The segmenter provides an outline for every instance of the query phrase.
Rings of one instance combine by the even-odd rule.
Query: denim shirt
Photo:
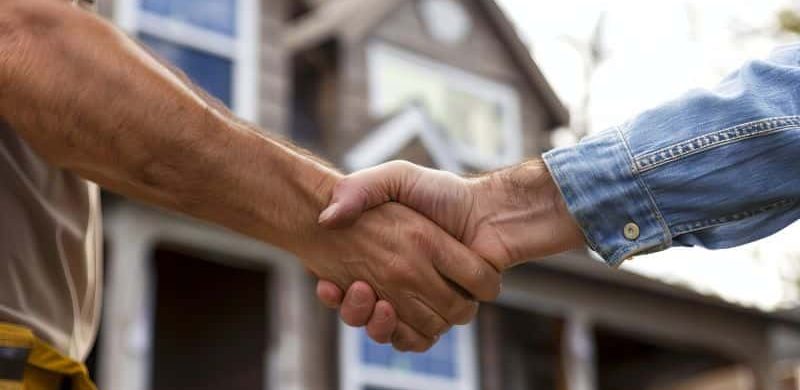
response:
[[[697,246],[714,249],[737,246],[769,236],[797,220],[800,214],[800,44],[777,48],[768,59],[748,62],[713,89],[691,91],[677,99],[645,112],[624,124],[584,139],[577,146],[550,151],[544,158],[572,214],[584,232],[589,246],[614,267],[633,255],[658,251],[674,246]]]

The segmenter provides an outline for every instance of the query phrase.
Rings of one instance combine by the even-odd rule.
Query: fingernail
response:
[[[323,224],[334,218],[339,208],[339,204],[335,203],[334,203],[324,210],[320,215],[318,221],[319,224]]]

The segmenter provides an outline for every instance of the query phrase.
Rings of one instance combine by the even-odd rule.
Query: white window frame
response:
[[[491,158],[485,158],[474,148],[459,142],[451,141],[459,160],[473,167],[483,169],[493,169],[498,167],[516,163],[522,160],[524,151],[521,124],[521,113],[518,93],[513,87],[480,76],[411,52],[380,40],[374,40],[369,43],[367,50],[369,86],[369,108],[371,115],[376,116],[387,114],[380,111],[387,99],[387,94],[380,86],[378,81],[382,71],[378,65],[382,58],[396,58],[414,65],[433,73],[444,80],[447,84],[490,101],[497,102],[504,108],[505,112],[502,122],[503,139],[505,154]]]
[[[114,21],[124,30],[134,36],[141,32],[167,41],[231,60],[233,68],[232,93],[232,110],[240,117],[249,121],[256,122],[258,116],[259,22],[260,8],[258,0],[238,0],[236,20],[236,35],[232,36],[152,13],[142,9],[142,0],[115,0]]]
[[[449,379],[436,376],[365,364],[361,355],[362,351],[360,337],[364,337],[359,329],[340,324],[340,368],[341,378],[340,389],[345,390],[363,390],[368,386],[398,390],[477,390],[479,367],[476,360],[476,333],[473,325],[455,327],[451,330],[455,337],[455,351],[456,373],[455,378]]]

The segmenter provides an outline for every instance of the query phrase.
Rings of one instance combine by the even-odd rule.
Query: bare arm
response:
[[[345,287],[357,279],[369,282],[381,298],[391,300],[401,318],[411,324],[395,343],[402,348],[424,349],[449,325],[466,321],[474,314],[475,306],[447,284],[439,272],[480,298],[491,298],[499,287],[499,276],[484,262],[424,219],[399,206],[384,207],[347,231],[327,232],[316,225],[317,216],[329,199],[339,174],[312,158],[237,121],[224,108],[212,104],[111,25],[66,3],[50,0],[4,0],[0,5],[0,114],[36,151],[57,166],[73,171],[113,191],[213,222],[296,253],[312,271]]]
[[[211,106],[177,77],[147,54],[120,32],[89,14],[53,1],[34,0],[18,3],[16,12],[3,12],[6,35],[3,40],[2,93],[0,97],[0,115],[40,153],[58,166],[72,170],[114,191],[227,226],[291,250],[306,230],[285,218],[298,212],[313,214],[310,205],[323,202],[326,191],[338,177],[336,173],[232,120],[226,111]]]

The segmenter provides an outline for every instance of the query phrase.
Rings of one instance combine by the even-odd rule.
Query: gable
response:
[[[473,28],[468,38],[455,45],[447,45],[436,42],[423,22],[418,6],[421,0],[327,0],[318,2],[319,6],[309,15],[291,26],[284,36],[284,45],[291,53],[307,50],[327,40],[342,40],[345,47],[352,48],[366,43],[374,38],[385,40],[444,62],[498,81],[512,83],[534,98],[532,102],[541,106],[546,114],[545,127],[549,129],[568,124],[569,114],[556,95],[533,60],[527,47],[520,39],[513,26],[494,0],[450,0],[463,6],[470,18]]]
[[[475,4],[474,0],[452,0],[462,6],[468,15],[470,27],[465,37],[458,42],[452,43],[443,42],[434,38],[428,25],[424,20],[420,1],[404,1],[379,23],[369,35],[369,39],[379,39],[392,45],[421,54],[432,59],[497,81],[514,85],[524,81],[522,70],[513,63],[507,47],[492,29],[486,16]]]

